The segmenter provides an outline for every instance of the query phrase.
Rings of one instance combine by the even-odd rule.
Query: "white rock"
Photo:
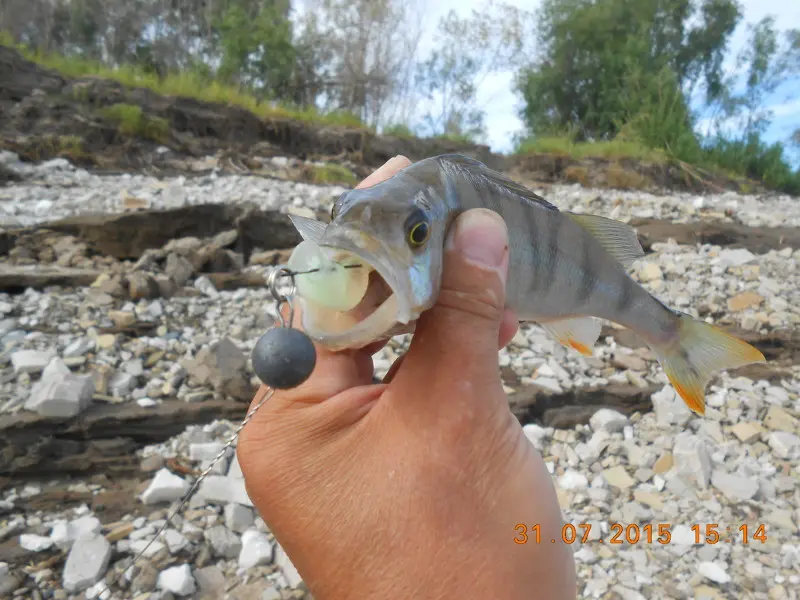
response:
[[[186,564],[181,565],[168,568],[160,572],[157,581],[157,588],[163,590],[170,592],[178,596],[188,596],[194,593],[196,588],[190,565]]]
[[[564,393],[559,383],[555,378],[545,377],[536,377],[538,378],[530,380],[530,384],[540,388],[544,390],[555,394],[559,394]]]
[[[543,449],[543,441],[547,434],[545,429],[536,424],[527,424],[523,426],[523,433],[536,449],[541,450]]]
[[[275,563],[281,570],[291,588],[296,588],[303,581],[291,560],[280,545],[276,545]]]
[[[754,478],[748,477],[744,477],[728,473],[720,469],[715,469],[711,478],[711,484],[733,500],[743,501],[751,499],[758,493],[759,487],[758,481]]]
[[[752,261],[756,257],[749,250],[742,248],[740,249],[724,249],[720,251],[719,258],[722,263],[729,266],[736,267],[746,264]]]
[[[688,432],[682,432],[676,436],[673,451],[673,457],[677,471],[687,479],[694,479],[699,487],[705,489],[708,485],[711,475],[711,462],[703,440]]]
[[[189,542],[181,533],[173,529],[166,529],[162,536],[171,554],[176,554],[185,548]]]
[[[63,587],[69,592],[78,592],[87,588],[94,584],[102,578],[107,568],[112,552],[111,546],[102,534],[92,534],[76,540],[69,552],[63,572]]]
[[[254,517],[250,508],[241,505],[237,503],[231,503],[225,506],[224,513],[226,526],[231,530],[235,532],[243,532],[253,525]]]
[[[46,351],[28,350],[19,350],[11,354],[11,362],[13,367],[14,373],[36,373],[41,372],[56,355],[54,348]]]
[[[190,444],[189,449],[190,459],[193,461],[206,461],[215,458],[223,448],[225,444],[221,442],[211,442],[209,443],[194,443]]]
[[[781,431],[777,431],[770,434],[768,439],[768,443],[774,454],[780,458],[784,459],[795,458],[800,454],[800,438],[792,433]]]
[[[158,471],[148,487],[142,494],[141,499],[143,503],[147,505],[173,501],[182,498],[186,493],[190,486],[184,479],[174,474],[164,467]]]
[[[66,358],[81,356],[85,354],[93,348],[95,344],[94,341],[87,337],[80,337],[65,347],[62,355]]]
[[[629,423],[628,418],[623,414],[611,409],[603,408],[593,414],[590,419],[590,425],[593,431],[598,431],[602,430],[608,433],[615,433],[623,430]]]
[[[568,470],[558,479],[558,484],[561,489],[568,490],[573,490],[586,489],[588,486],[588,480],[586,476],[579,472],[574,470]]]
[[[667,385],[651,396],[653,407],[657,422],[661,426],[667,426],[673,424],[681,426],[688,422],[692,415],[691,411],[677,394],[672,386]]]
[[[718,563],[707,561],[699,563],[697,567],[698,573],[704,577],[716,583],[723,584],[730,582],[731,578],[728,574],[725,568]]]
[[[53,543],[50,537],[31,534],[23,534],[19,536],[19,545],[24,549],[31,552],[42,552],[52,547]]]
[[[25,409],[37,412],[39,415],[50,418],[68,418],[76,416],[85,410],[92,403],[92,396],[95,390],[94,381],[91,376],[81,376],[70,373],[56,375],[43,379],[32,391],[31,395],[25,404]]]
[[[233,501],[231,485],[231,480],[227,476],[215,475],[209,475],[201,482],[196,495],[207,503],[220,504],[226,504]]]
[[[217,525],[204,532],[205,537],[211,545],[215,556],[226,558],[234,558],[240,553],[242,546],[241,542],[238,536],[222,525]]]
[[[243,533],[241,540],[242,545],[238,560],[239,568],[248,569],[258,565],[269,564],[273,559],[274,545],[267,535],[255,529],[249,529]]]

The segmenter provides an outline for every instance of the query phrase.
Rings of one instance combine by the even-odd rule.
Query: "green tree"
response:
[[[615,135],[622,124],[623,114],[636,112],[631,95],[625,96],[625,86],[632,77],[649,90],[656,84],[642,82],[643,77],[663,78],[665,67],[674,73],[674,83],[681,90],[690,90],[700,84],[710,100],[722,93],[722,65],[728,40],[741,16],[741,9],[736,0],[703,0],[700,4],[687,0],[544,0],[537,22],[539,57],[519,74],[517,86],[525,101],[524,120],[532,131],[577,128],[587,137],[603,138]]]
[[[292,40],[292,28],[289,19],[289,3],[284,0],[275,0],[255,3],[245,0],[230,2],[214,23],[219,33],[219,46],[221,61],[218,73],[223,79],[246,87],[265,97],[278,99],[286,97],[295,58]]]

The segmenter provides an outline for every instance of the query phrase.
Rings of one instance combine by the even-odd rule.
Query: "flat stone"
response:
[[[184,479],[174,474],[164,467],[158,471],[148,487],[142,494],[141,498],[143,503],[147,505],[155,504],[163,502],[170,502],[182,498],[186,493],[190,486]]]
[[[50,537],[31,534],[21,534],[19,537],[19,544],[21,548],[30,552],[41,552],[50,549],[53,545],[53,541]]]
[[[758,439],[759,436],[763,430],[762,426],[758,422],[750,421],[745,422],[739,422],[731,428],[731,432],[743,443],[750,443]]]
[[[800,438],[794,434],[782,431],[777,431],[770,434],[768,440],[768,444],[774,454],[780,458],[785,459],[793,458],[800,453]]]
[[[51,349],[46,351],[28,350],[19,350],[11,354],[11,362],[15,374],[28,373],[40,373],[57,354],[55,350]]]
[[[106,534],[106,539],[110,542],[115,542],[123,539],[127,537],[135,530],[135,526],[131,523],[126,523],[128,524],[121,525],[113,529]]]
[[[616,353],[612,361],[612,364],[617,367],[623,369],[628,369],[634,371],[643,371],[647,370],[647,364],[645,360],[634,354],[628,354]]]
[[[730,582],[732,578],[727,574],[726,568],[715,562],[705,561],[699,563],[697,567],[698,573],[704,577],[716,583],[723,584]]]
[[[764,425],[769,429],[792,433],[798,429],[798,420],[788,413],[784,408],[774,405],[769,408],[764,420]]]
[[[70,550],[64,567],[62,584],[66,590],[75,593],[83,590],[93,585],[102,578],[106,571],[112,552],[112,547],[102,534],[92,534],[77,539]]]
[[[653,469],[654,473],[661,474],[668,472],[673,467],[674,463],[673,457],[671,452],[664,452],[656,461],[653,465]]]
[[[660,493],[643,490],[634,490],[634,499],[639,502],[657,510],[661,510],[664,506],[664,502]]]
[[[737,312],[759,306],[764,300],[763,296],[753,291],[747,291],[730,298],[727,302],[728,310],[732,312]]]
[[[767,514],[765,518],[767,522],[777,527],[783,528],[791,532],[796,532],[796,526],[792,518],[790,510],[776,509]]]
[[[629,421],[627,417],[618,411],[606,408],[602,408],[593,414],[590,420],[590,425],[593,431],[604,431],[609,434],[619,432],[623,430],[625,426],[629,425]]]
[[[731,249],[727,248],[720,251],[719,256],[720,261],[728,266],[737,267],[744,265],[750,262],[755,258],[754,254],[745,248]]]
[[[682,432],[676,436],[673,448],[673,455],[675,462],[675,466],[680,474],[689,479],[693,479],[702,490],[708,487],[711,475],[711,461],[703,441],[689,432]]]
[[[603,476],[608,484],[622,490],[628,489],[636,484],[635,480],[630,477],[623,466],[616,466],[603,471]]]
[[[732,474],[721,469],[717,469],[712,472],[711,482],[712,486],[724,493],[727,497],[733,500],[742,501],[751,499],[758,493],[759,487],[758,481],[754,478],[744,477]]]

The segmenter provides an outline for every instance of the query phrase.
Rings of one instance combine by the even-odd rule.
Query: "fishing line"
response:
[[[249,410],[234,432],[228,439],[221,450],[201,473],[177,506],[166,518],[164,523],[146,545],[133,559],[131,567],[135,566],[154,542],[158,540],[175,517],[183,508],[200,485],[227,452],[235,443],[244,427],[250,422],[257,412],[273,395],[277,389],[289,389],[299,386],[310,376],[316,363],[316,351],[310,338],[303,331],[293,328],[294,314],[295,276],[308,274],[321,270],[293,271],[284,265],[279,265],[272,270],[267,278],[267,286],[274,300],[278,323],[267,331],[257,342],[251,357],[255,373],[267,387],[264,397]],[[277,287],[281,278],[290,278],[291,288],[287,294],[283,294]],[[282,309],[285,305],[289,306],[289,316],[288,321],[283,315]],[[345,268],[358,268],[363,265],[341,265]]]

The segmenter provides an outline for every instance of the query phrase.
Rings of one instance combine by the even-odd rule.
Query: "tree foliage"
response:
[[[566,131],[576,139],[608,140],[623,135],[684,161],[721,167],[762,179],[780,188],[800,191],[800,175],[785,162],[782,144],[765,144],[761,138],[772,117],[767,105],[780,87],[800,76],[800,31],[779,32],[771,16],[749,26],[749,41],[729,67],[729,40],[742,19],[742,8],[735,0],[546,0],[537,16],[538,56],[518,73],[517,88],[525,102],[522,115],[530,134],[539,136]]]

